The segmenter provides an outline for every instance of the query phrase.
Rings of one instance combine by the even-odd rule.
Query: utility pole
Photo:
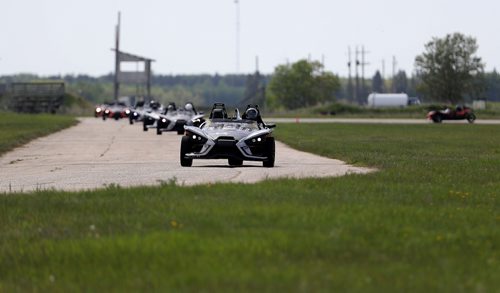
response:
[[[358,58],[359,50],[358,52],[358,48],[356,45],[355,52],[355,84],[354,95],[354,99],[358,104],[359,102],[359,82],[358,67],[360,64],[360,62]]]
[[[259,56],[256,56],[256,60],[255,58],[256,64],[256,71],[258,74],[259,70]]]
[[[362,60],[361,63],[361,67],[362,73],[361,78],[362,82],[361,89],[361,95],[363,98],[363,102],[366,95],[365,78],[365,66],[370,64],[365,61],[365,55],[370,52],[368,52],[366,51],[364,46],[362,46],[361,55]]]
[[[394,92],[396,91],[395,84],[396,71],[397,63],[396,57],[393,54],[392,63],[392,91]]]
[[[385,59],[383,59],[381,60],[382,68],[382,78],[385,79]]]
[[[351,73],[351,67],[352,63],[351,56],[351,49],[349,45],[348,50],[348,64],[347,62],[348,70],[348,88],[347,93],[348,97],[347,97],[349,101],[352,101],[353,99],[353,89]]]
[[[239,0],[235,0],[234,2],[236,5],[236,73],[239,73],[240,69],[240,15]]]
[[[115,64],[114,85],[114,100],[116,101],[118,100],[119,90],[119,82],[118,75],[120,71],[120,59],[119,61],[120,55],[120,50],[119,46],[120,42],[120,30],[121,16],[121,12],[118,12],[118,22],[115,29]]]

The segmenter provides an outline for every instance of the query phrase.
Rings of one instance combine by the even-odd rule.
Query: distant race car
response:
[[[466,119],[469,123],[473,123],[476,119],[476,117],[471,108],[464,106],[457,106],[454,110],[447,108],[444,110],[434,110],[427,113],[427,119],[431,120],[435,123],[440,123],[444,120],[461,120]]]
[[[244,114],[240,117],[239,109],[235,109],[235,117],[229,118],[224,104],[220,103],[216,103],[212,108],[209,119],[199,127],[193,126],[185,126],[185,136],[183,136],[181,141],[180,160],[181,166],[188,167],[192,166],[193,159],[228,159],[229,166],[241,166],[244,160],[249,161],[262,161],[264,167],[274,167],[275,159],[275,141],[272,135],[274,124],[265,124],[262,119],[257,105],[248,105]]]
[[[183,108],[177,109],[174,103],[170,103],[167,107],[164,113],[159,115],[159,118],[156,124],[157,134],[161,135],[163,131],[177,131],[177,133],[181,135],[184,134],[184,125],[192,125],[196,122],[200,124],[204,121],[202,113],[198,113],[192,103],[188,102]]]
[[[156,124],[159,119],[159,115],[163,112],[163,106],[158,102],[154,101],[150,101],[149,105],[149,109],[145,111],[144,110],[142,114],[143,118],[142,117],[143,125],[143,131],[148,131],[149,128],[156,128]]]
[[[102,117],[103,114],[105,109],[108,106],[105,104],[95,105],[94,115],[97,119],[97,117]]]
[[[145,105],[144,101],[138,101],[132,109],[130,109],[130,113],[128,117],[129,118],[129,122],[130,124],[134,124],[134,122],[141,121],[142,121],[144,115],[145,114],[143,113],[150,109],[147,107],[145,107]]]
[[[116,102],[118,103],[112,103],[110,104],[103,110],[102,119],[105,120],[108,118],[112,118],[113,119],[118,120],[121,118],[125,118],[130,114],[130,110],[128,108],[125,104],[121,102]]]

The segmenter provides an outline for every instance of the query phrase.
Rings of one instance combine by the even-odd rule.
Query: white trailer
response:
[[[407,94],[403,93],[398,94],[394,93],[371,93],[368,97],[368,106],[373,108],[382,107],[404,107],[408,106],[409,102],[409,98]]]

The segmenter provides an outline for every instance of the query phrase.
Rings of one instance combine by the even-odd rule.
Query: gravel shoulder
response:
[[[99,188],[114,184],[125,187],[147,185],[156,185],[173,180],[182,185],[191,185],[222,182],[235,182],[252,183],[271,178],[284,178],[327,177],[340,176],[352,173],[370,173],[373,169],[350,166],[341,161],[322,157],[293,149],[278,141],[276,147],[276,163],[274,168],[263,168],[261,162],[244,162],[243,167],[229,167],[226,160],[194,160],[191,168],[180,167],[179,160],[180,137],[174,131],[158,135],[153,131],[143,132],[140,124],[129,125],[127,120],[115,121],[105,121],[93,118],[81,118],[78,125],[42,138],[37,139],[0,157],[0,192],[25,192],[48,189],[74,191]]]

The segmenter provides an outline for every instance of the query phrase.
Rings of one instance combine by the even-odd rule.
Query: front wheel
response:
[[[274,137],[271,137],[267,139],[266,144],[266,152],[267,160],[263,161],[263,167],[269,167],[267,168],[274,167],[275,159],[275,142]]]
[[[183,135],[184,133],[184,128],[180,129],[178,129],[177,132],[178,135]]]
[[[469,123],[474,123],[474,122],[476,119],[476,117],[474,113],[470,113],[466,118]]]
[[[184,136],[181,141],[180,158],[180,162],[181,166],[186,167],[191,167],[193,159],[189,158],[186,158],[186,154],[190,152],[192,152],[192,148],[191,144],[190,139],[188,136]]]
[[[432,117],[433,122],[436,123],[441,123],[442,121],[442,119],[441,115],[436,115]]]
[[[143,131],[148,131],[147,123],[146,122],[146,118],[143,122]]]
[[[228,159],[228,164],[231,166],[242,166],[243,164],[243,160],[231,158]]]
[[[156,134],[158,135],[162,135],[162,131],[159,126],[158,128],[157,126],[156,130]]]

